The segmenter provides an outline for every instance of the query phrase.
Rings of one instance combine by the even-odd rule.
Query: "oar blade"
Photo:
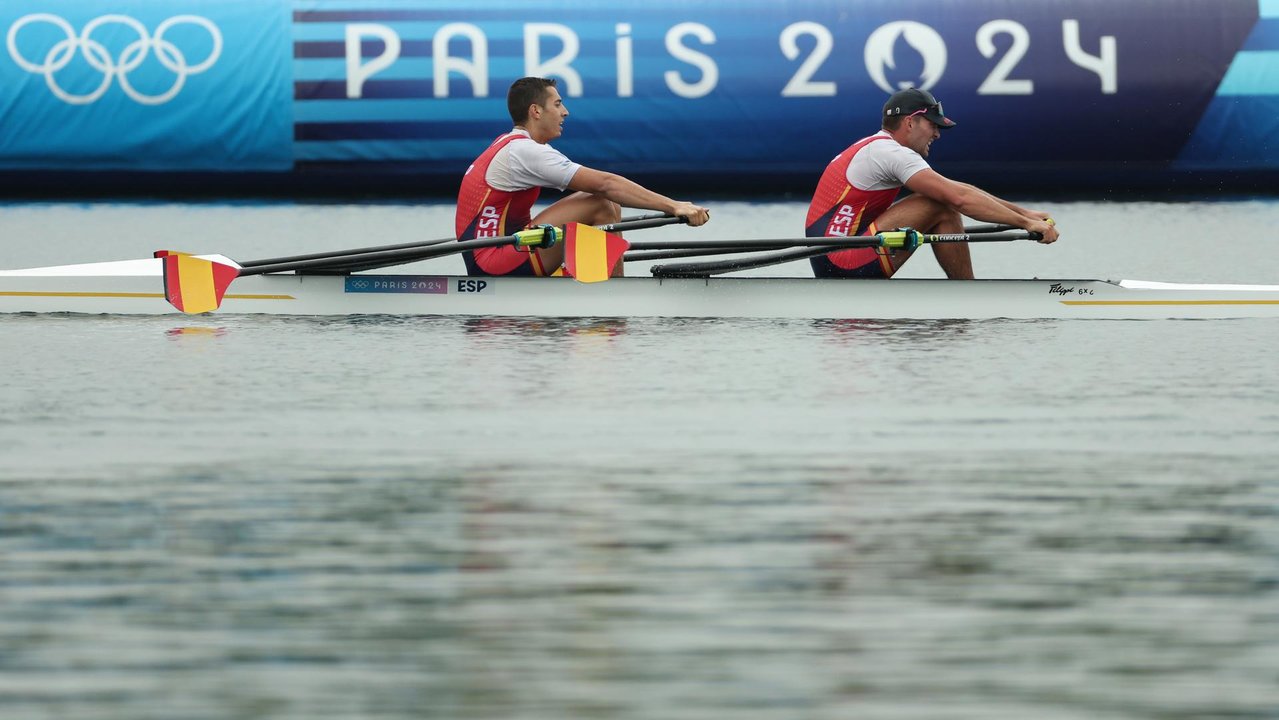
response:
[[[599,282],[608,280],[614,268],[630,245],[624,238],[606,232],[593,226],[576,223],[571,223],[565,226],[565,271],[580,282],[587,283]]]
[[[170,251],[156,251],[155,256],[163,262],[163,276],[166,300],[182,313],[199,314],[216,310],[220,305],[228,286],[238,275],[238,268],[185,253]]]

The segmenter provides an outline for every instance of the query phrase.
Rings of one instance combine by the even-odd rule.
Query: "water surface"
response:
[[[263,318],[0,316],[0,709],[3,718],[1207,718],[1274,718],[1279,711],[1279,393],[1273,362],[1279,328],[1273,321],[844,321],[538,320],[442,318]],[[2,208],[7,266],[128,257],[167,247],[250,257],[436,236],[449,207],[396,205],[39,205]],[[1055,212],[1067,233],[1059,244],[975,248],[977,272],[986,276],[1128,277],[1189,282],[1276,282],[1276,244],[1249,229],[1279,220],[1279,206],[1262,200],[1219,203],[1072,203]],[[804,208],[787,202],[714,206],[713,237],[792,235]],[[906,267],[911,277],[940,275],[926,253]]]

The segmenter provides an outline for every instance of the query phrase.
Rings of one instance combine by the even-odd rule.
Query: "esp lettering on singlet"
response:
[[[517,191],[501,191],[489,185],[486,179],[488,168],[498,152],[514,141],[533,141],[522,133],[509,133],[497,138],[490,147],[475,160],[467,171],[460,186],[455,219],[455,233],[459,241],[509,235],[526,227],[530,221],[532,207],[541,192],[539,186]],[[536,275],[531,260],[533,253],[519,251],[509,246],[463,252],[463,256],[469,275]]]
[[[873,141],[895,141],[881,134],[859,140],[834,158],[825,169],[812,198],[806,219],[806,237],[854,236],[863,234],[870,228],[877,217],[890,207],[898,195],[900,188],[868,191],[858,189],[849,183],[847,174],[849,166],[857,153]],[[811,258],[811,263],[818,277],[843,276],[887,277],[879,267],[883,259],[875,248],[858,248],[837,251]],[[861,272],[867,265],[872,272]],[[846,271],[855,271],[851,276]]]

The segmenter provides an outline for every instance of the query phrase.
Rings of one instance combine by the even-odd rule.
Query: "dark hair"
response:
[[[881,127],[885,130],[892,132],[896,131],[899,128],[906,116],[902,115],[897,115],[893,116],[888,116],[884,117]]]
[[[556,87],[556,79],[550,78],[524,77],[515,81],[509,89],[507,99],[508,111],[514,123],[518,125],[528,121],[528,110],[531,105],[542,105],[545,101],[548,94],[548,88]]]

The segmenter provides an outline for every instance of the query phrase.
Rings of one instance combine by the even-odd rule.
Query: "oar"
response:
[[[358,254],[432,247],[457,242],[456,236],[439,239],[370,247],[314,253],[246,261],[238,263],[243,268],[247,268],[329,258],[343,257]],[[615,226],[624,225],[626,229],[641,229],[655,225],[639,224],[657,220],[669,220],[660,224],[669,224],[680,221],[671,220],[672,216],[658,212],[622,218],[615,224],[600,227],[607,232],[618,231]]]
[[[347,271],[351,268],[371,269],[447,256],[471,250],[508,245],[525,248],[548,247],[565,238],[566,229],[545,225],[505,236],[407,247],[375,248],[324,253],[319,256],[301,256],[291,259],[278,259],[274,262],[261,261],[251,264],[217,262],[174,251],[157,251],[154,256],[162,259],[166,297],[178,310],[193,314],[215,310],[219,306],[229,284],[237,277],[282,272],[312,270]],[[596,230],[600,239],[615,238],[603,231],[618,232],[687,222],[687,218],[661,215],[637,218],[606,225]],[[623,250],[608,246],[606,251],[620,257]],[[591,227],[572,223],[570,227]],[[588,268],[584,274],[594,277]]]
[[[912,247],[927,243],[966,242],[990,242],[1029,239],[1038,239],[1038,235],[1023,231],[1012,233],[980,233],[926,234],[905,230],[884,232],[866,236],[833,236],[775,239],[742,239],[727,241],[700,240],[684,241],[639,241],[631,243],[631,249],[636,251],[658,250],[704,249],[709,250],[734,249],[740,252],[768,249],[805,246],[813,247],[822,246],[840,249],[874,247],[888,247],[893,248]]]
[[[779,241],[704,241],[652,243],[640,242],[630,243],[630,249],[623,258],[627,262],[634,262],[691,257],[731,254],[767,250],[778,250],[796,246],[797,240],[788,239]],[[964,234],[990,234],[1020,229],[1014,226],[1001,224],[966,225],[963,229]],[[760,242],[773,244],[759,245]]]
[[[154,256],[162,260],[166,298],[178,310],[192,315],[218,309],[228,286],[238,277],[281,272],[331,267],[337,262],[364,262],[373,267],[410,262],[476,249],[509,245],[523,247],[548,246],[556,241],[563,231],[547,226],[525,230],[508,236],[451,243],[446,247],[436,246],[373,250],[347,255],[329,255],[249,266],[233,265],[196,257],[187,253],[158,250]]]
[[[559,239],[559,234],[554,229],[532,228],[512,235],[422,246],[418,245],[402,248],[356,250],[343,253],[326,253],[319,257],[291,259],[272,263],[261,262],[247,266],[242,266],[241,276],[297,271],[327,269],[333,271],[346,268],[355,262],[367,269],[408,263],[456,254],[466,251],[509,245],[528,248],[540,246],[549,246]]]
[[[401,248],[370,248],[322,253],[317,257],[300,256],[293,258],[279,259],[275,262],[259,261],[241,264],[241,275],[297,271],[324,271],[332,273],[343,273],[422,261],[479,249],[509,245],[531,248],[537,246],[548,247],[563,239],[563,228],[554,229],[553,240],[549,235],[552,231],[548,225],[499,237],[418,245]],[[688,222],[684,217],[662,215],[657,217],[645,217],[599,226],[604,232],[621,232]]]
[[[734,245],[730,243],[723,243],[722,247],[718,247],[711,249],[681,249],[675,248],[669,249],[630,251],[626,252],[623,258],[625,262],[639,262],[663,259],[671,259],[691,257],[703,257],[716,255],[737,254],[768,249],[781,249],[781,246],[775,246],[771,248],[745,247]]]
[[[1004,224],[982,224],[978,225],[965,226],[963,232],[967,234],[974,234],[991,233],[1020,230],[1020,227]]]
[[[747,249],[765,249],[792,248],[781,252],[719,261],[684,263],[652,266],[651,271],[655,277],[701,277],[768,266],[810,257],[844,249],[881,247],[895,249],[917,247],[922,244],[972,242],[1002,242],[1020,240],[1038,240],[1043,237],[1038,233],[1025,231],[940,234],[923,234],[912,231],[890,231],[868,236],[805,238],[777,240],[723,242],[719,247],[732,246]],[[658,250],[655,243],[636,243],[632,246],[647,245],[646,249]],[[684,249],[697,243],[686,243],[677,247]]]

